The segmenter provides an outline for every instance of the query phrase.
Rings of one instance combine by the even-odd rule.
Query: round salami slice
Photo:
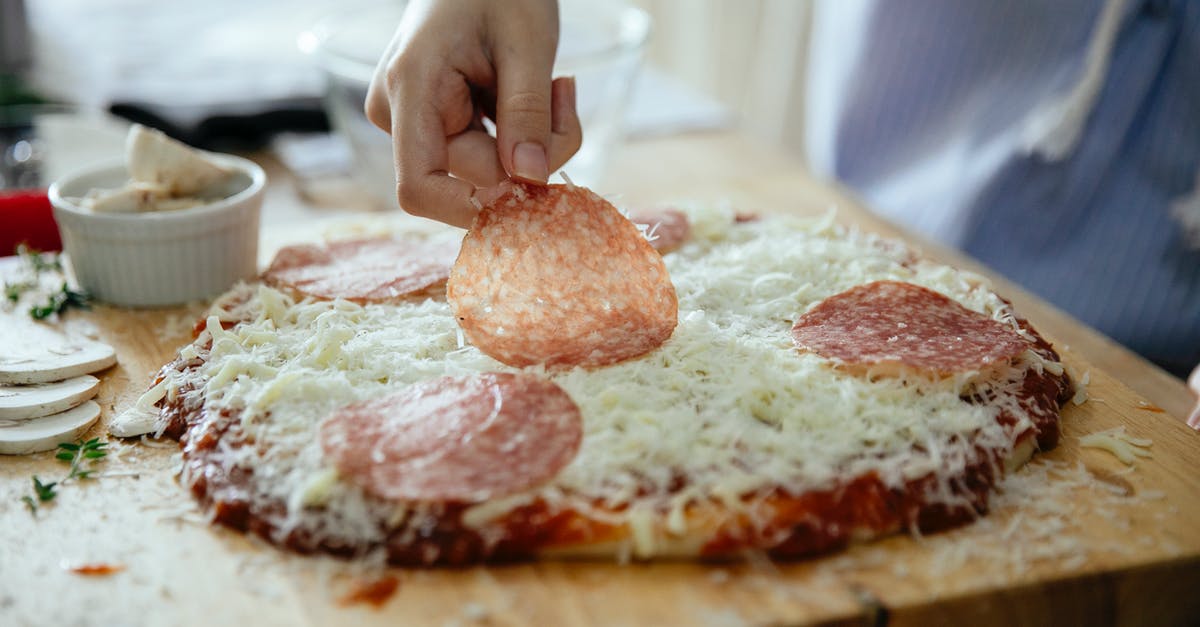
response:
[[[1016,331],[982,314],[968,309],[938,292],[910,283],[891,281],[879,281],[857,286],[827,298],[799,318],[793,326],[792,335],[797,346],[850,366],[892,365],[909,367],[921,371],[945,374],[971,371],[1018,356],[1030,346]]]
[[[501,362],[520,367],[544,363],[547,368],[599,367],[634,358],[654,350],[670,337],[677,323],[678,306],[675,290],[661,257],[632,224],[604,199],[580,186],[513,184],[505,193],[481,210],[464,240],[447,285],[447,298],[465,334],[478,349]]]
[[[273,286],[293,289],[302,294],[324,299],[342,298],[358,302],[389,302],[431,288],[446,280],[458,248],[453,243],[384,237],[329,242],[324,245],[297,245],[281,248],[263,275],[264,281]]]
[[[636,224],[646,225],[646,236],[651,246],[663,254],[671,252],[679,248],[690,238],[691,232],[690,222],[686,214],[676,209],[668,208],[653,208],[630,211],[630,220]]]
[[[396,394],[339,409],[321,425],[319,438],[324,453],[332,459],[341,475],[379,498],[404,501],[475,502],[512,494],[547,482],[574,458],[582,440],[582,423],[579,409],[566,392],[550,380],[527,374],[489,373],[459,377],[445,377],[416,384]]]

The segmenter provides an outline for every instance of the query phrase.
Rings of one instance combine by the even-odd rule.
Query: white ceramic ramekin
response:
[[[239,280],[256,276],[260,213],[267,178],[261,167],[251,161],[230,155],[217,155],[213,158],[236,171],[222,200],[179,211],[116,214],[94,213],[80,207],[76,202],[93,189],[113,189],[122,186],[129,178],[123,162],[108,162],[67,175],[52,184],[48,193],[66,252],[79,285],[97,300],[121,306],[147,307],[177,305],[218,295]]]

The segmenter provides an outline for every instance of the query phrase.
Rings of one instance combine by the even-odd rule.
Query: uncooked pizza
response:
[[[1060,407],[1073,392],[1057,353],[981,277],[923,259],[900,244],[838,227],[832,217],[752,216],[713,206],[644,210],[630,218],[584,187],[515,185],[481,211],[469,231],[404,229],[386,236],[284,248],[259,283],[241,284],[221,298],[138,404],[155,412],[154,432],[181,441],[184,483],[216,522],[298,551],[354,556],[383,553],[395,565],[438,565],[559,557],[616,559],[727,558],[758,550],[779,559],[813,555],[902,530],[930,531],[964,523],[985,513],[991,488],[1037,450],[1056,446]]]

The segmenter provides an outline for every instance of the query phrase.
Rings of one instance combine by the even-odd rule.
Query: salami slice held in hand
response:
[[[504,363],[519,367],[542,364],[549,368],[598,367],[616,363],[651,352],[669,338],[677,323],[678,308],[675,290],[661,257],[632,223],[605,200],[583,187],[560,185],[543,186],[515,183],[478,214],[451,272],[446,296],[467,338],[482,352]]]
[[[324,452],[333,460],[340,474],[377,497],[403,501],[422,500],[473,502],[509,495],[538,485],[554,477],[577,454],[582,438],[582,423],[579,408],[558,385],[546,379],[527,374],[491,373],[472,376],[446,377],[418,383],[396,394],[340,409],[321,426],[320,439]]]
[[[285,247],[278,252],[263,276],[265,282],[276,287],[289,288],[301,294],[329,300],[341,298],[358,302],[390,302],[429,289],[445,281],[458,249],[450,243],[387,237],[375,237],[331,242],[324,245],[298,245]]]
[[[1012,329],[987,316],[971,310],[937,292],[914,284],[894,281],[878,281],[857,286],[827,298],[799,318],[793,326],[792,335],[797,346],[852,367],[906,367],[922,372],[943,375],[977,370],[1012,359],[1030,347],[1030,343]]]

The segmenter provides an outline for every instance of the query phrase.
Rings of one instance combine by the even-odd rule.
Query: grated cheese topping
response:
[[[686,507],[710,502],[744,511],[746,496],[783,486],[791,493],[832,488],[842,479],[874,471],[890,488],[932,473],[951,475],[980,460],[978,448],[1007,454],[1033,422],[1014,398],[1026,368],[1063,369],[1029,350],[1016,365],[986,374],[994,404],[971,404],[962,399],[978,391],[979,372],[935,380],[917,376],[858,376],[833,369],[826,359],[794,349],[789,332],[796,317],[823,299],[860,283],[886,279],[912,282],[940,292],[1021,332],[1011,309],[980,276],[920,260],[901,245],[837,227],[832,212],[819,219],[773,218],[736,224],[732,209],[721,207],[685,207],[693,226],[693,239],[665,259],[679,297],[679,326],[661,348],[639,359],[596,370],[548,374],[581,408],[585,431],[579,455],[548,485],[466,510],[463,520],[486,536],[486,526],[512,509],[535,500],[581,512],[608,523],[629,525],[637,556],[654,555],[658,537],[687,532]],[[433,505],[382,503],[339,477],[314,437],[321,422],[340,406],[396,392],[404,386],[440,376],[514,370],[467,345],[445,299],[362,305],[346,301],[299,301],[267,286],[243,284],[213,306],[201,337],[180,352],[205,359],[198,370],[171,374],[139,403],[142,407],[174,394],[202,394],[209,406],[235,414],[242,435],[269,446],[223,447],[222,463],[253,469],[255,498],[287,504],[285,518],[275,521],[281,535],[300,525],[354,542],[371,543],[384,539],[378,520],[401,521],[409,508],[424,510]],[[958,498],[944,482],[928,497],[935,502],[953,502]],[[1002,409],[1014,415],[1017,424],[1001,425],[995,418]],[[221,322],[241,322],[226,331]]]
[[[1124,425],[1114,428],[1089,434],[1078,438],[1081,447],[1099,449],[1110,453],[1122,462],[1129,466],[1135,465],[1137,458],[1149,458],[1153,455],[1148,449],[1153,443],[1151,439],[1137,438],[1126,432]]]

